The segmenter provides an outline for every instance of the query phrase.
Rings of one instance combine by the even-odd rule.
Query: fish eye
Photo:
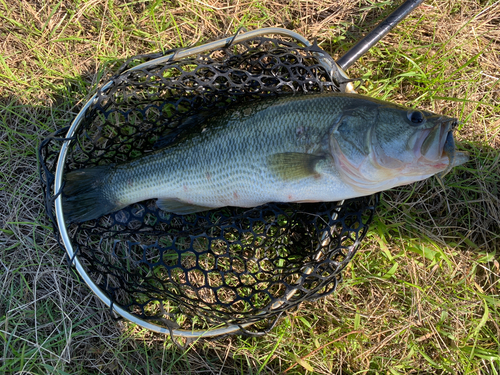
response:
[[[409,110],[407,114],[407,117],[410,122],[414,125],[420,125],[424,123],[425,122],[425,118],[424,114],[420,111],[416,110]]]

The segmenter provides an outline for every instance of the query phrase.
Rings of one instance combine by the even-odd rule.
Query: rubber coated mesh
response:
[[[160,211],[153,200],[135,204],[115,213],[83,223],[71,225],[68,230],[76,255],[85,266],[88,273],[112,301],[144,320],[153,320],[162,326],[204,329],[219,324],[240,324],[273,319],[304,301],[318,298],[333,292],[341,278],[341,271],[353,257],[372,220],[378,195],[351,200],[344,203],[292,204],[269,204],[252,209],[228,208],[181,216]],[[110,83],[101,88],[72,139],[64,171],[130,160],[168,145],[197,125],[188,120],[199,111],[218,112],[232,105],[271,96],[323,91],[338,89],[317,58],[317,53],[327,54],[315,45],[307,48],[285,39],[258,38],[203,54],[127,72],[132,67],[162,55],[138,56],[127,61]],[[59,239],[54,209],[53,183],[59,152],[68,128],[63,128],[47,138],[40,146],[41,180],[44,188],[47,214]]]

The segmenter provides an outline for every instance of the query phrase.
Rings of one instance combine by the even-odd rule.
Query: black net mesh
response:
[[[250,209],[232,207],[183,216],[166,213],[158,209],[154,201],[141,202],[95,220],[69,226],[68,232],[77,256],[89,274],[113,302],[144,320],[152,320],[163,326],[203,329],[220,324],[242,324],[272,319],[302,302],[324,296],[334,291],[341,278],[341,271],[353,257],[372,220],[378,195],[337,203],[297,204],[270,204]],[[274,39],[261,37],[182,60],[153,65],[133,71],[126,70],[158,55],[141,56],[128,60],[107,86],[101,88],[72,139],[64,171],[130,160],[170,144],[197,125],[187,120],[200,111],[218,112],[230,106],[270,96],[339,90],[316,57],[318,52],[328,56],[318,46],[304,47],[284,38]],[[41,179],[45,192],[47,214],[59,239],[53,203],[57,193],[53,189],[57,158],[68,128],[56,132],[40,144]]]

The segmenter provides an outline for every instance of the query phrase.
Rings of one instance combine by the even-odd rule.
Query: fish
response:
[[[228,206],[255,207],[271,202],[292,202],[297,203],[337,201],[368,195],[428,178],[434,175],[443,176],[455,167],[468,161],[467,153],[456,151],[453,134],[457,124],[457,119],[426,111],[409,108],[358,94],[334,93],[330,92],[295,96],[285,96],[232,106],[221,114],[206,117],[196,129],[165,148],[149,153],[125,163],[104,165],[70,171],[64,176],[63,199],[64,220],[69,223],[88,221],[119,210],[137,202],[155,199],[160,209],[175,214],[184,215]]]

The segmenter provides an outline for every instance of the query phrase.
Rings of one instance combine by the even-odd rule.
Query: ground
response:
[[[408,373],[498,374],[500,370],[500,263],[500,194],[498,184],[500,177],[500,1],[428,0],[347,71],[350,76],[365,79],[359,93],[456,117],[462,122],[457,130],[458,148],[469,152],[471,161],[445,176],[446,191],[433,179],[385,192],[377,216],[360,251],[344,272],[344,280],[336,292],[327,298],[307,303],[283,317],[269,334],[257,338],[235,337],[193,343],[183,352],[165,336],[145,331],[130,323],[112,320],[107,309],[68,268],[64,255],[54,239],[44,212],[41,188],[38,180],[36,148],[41,139],[69,123],[94,91],[107,65],[134,55],[202,43],[235,32],[241,25],[249,29],[272,26],[289,28],[305,36],[337,58],[396,7],[393,1],[346,0],[242,1],[195,0],[126,2],[98,0],[51,1],[1,0],[0,9],[0,373],[72,374],[297,373],[397,374]]]

